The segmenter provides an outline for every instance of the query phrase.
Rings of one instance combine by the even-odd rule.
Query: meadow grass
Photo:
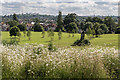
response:
[[[26,44],[22,46],[19,45],[15,46],[14,45],[6,46],[2,46],[3,51],[2,52],[2,73],[3,79],[10,78],[14,79],[15,78],[19,78],[17,79],[23,78],[21,79],[34,78],[70,78],[92,78],[90,79],[99,78],[120,78],[119,73],[119,57],[117,49],[113,48],[103,47],[90,47],[90,46],[83,49],[78,49],[70,47],[71,48],[59,48],[55,51],[49,51],[47,47],[43,45],[34,44],[28,45],[30,44]]]
[[[90,41],[93,46],[98,46],[109,47],[113,47],[118,48],[118,34],[103,34],[105,35],[101,35],[97,38],[92,38]],[[56,45],[58,47],[68,47],[74,43],[77,39],[80,39],[80,34],[75,34],[75,35],[73,38],[71,33],[71,37],[67,37],[70,35],[67,33],[62,33],[62,39],[60,40],[59,41],[58,34],[59,33],[55,32],[54,41],[54,45]],[[45,38],[42,38],[42,36],[41,32],[32,32],[31,40],[29,41],[27,37],[28,36],[24,37],[23,32],[20,33],[22,34],[20,44],[30,43],[34,43],[48,45],[48,44],[50,40],[50,36],[49,38],[47,33],[46,31]],[[10,40],[9,32],[2,32],[2,40]],[[88,38],[88,36],[86,35],[87,40]]]

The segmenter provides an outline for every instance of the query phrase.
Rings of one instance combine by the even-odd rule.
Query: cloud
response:
[[[110,0],[114,2],[107,1],[109,2],[105,2],[104,0],[99,0],[99,3],[98,0],[83,0],[85,1],[81,0],[43,0],[45,1],[41,0],[25,0],[23,1],[25,2],[21,2],[24,0],[18,0],[20,1],[18,2],[14,0],[10,0],[8,1],[10,2],[5,2],[9,0],[6,0],[5,0],[5,1],[2,6],[3,8],[3,14],[21,13],[35,13],[46,14],[57,15],[58,13],[58,11],[62,11],[65,15],[69,13],[75,13],[82,16],[89,15],[118,15],[117,12],[118,14],[117,2],[114,0]]]

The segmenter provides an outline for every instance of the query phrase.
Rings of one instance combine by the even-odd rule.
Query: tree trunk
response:
[[[30,38],[29,36],[29,40],[32,40]]]
[[[59,35],[59,40],[61,40],[61,37]]]
[[[81,40],[80,38],[81,41],[84,40],[85,36],[85,32],[83,31],[81,34]]]
[[[73,38],[74,36],[74,32],[72,36]]]

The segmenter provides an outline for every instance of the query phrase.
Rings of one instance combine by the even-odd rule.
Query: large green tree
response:
[[[95,22],[93,27],[94,27],[96,37],[98,37],[98,34],[99,36],[102,32],[102,28],[101,30],[100,25],[97,21],[96,24]]]
[[[16,26],[15,26],[11,28],[9,32],[10,34],[10,36],[15,36],[15,37],[20,35],[17,34],[20,34],[20,29]]]
[[[75,22],[71,22],[71,24],[70,22],[67,28],[67,31],[71,33],[73,32],[73,30],[77,33],[78,32],[78,28]]]
[[[102,19],[98,17],[95,17],[91,18],[93,17],[88,17],[87,19],[86,17],[86,22],[93,22],[93,23],[97,22],[101,24],[103,23],[103,19]]]
[[[59,14],[57,18],[57,26],[56,31],[63,30],[63,24],[62,13],[63,12],[59,11]]]
[[[111,32],[115,31],[116,26],[115,28],[115,21],[111,18],[113,17],[107,17],[105,18],[104,19],[104,24],[106,24],[109,30],[109,33],[113,33]]]
[[[91,34],[91,29],[93,29],[93,25],[92,22],[81,22],[80,27],[81,32],[81,36],[80,40],[84,40],[85,36],[85,33],[89,33],[88,32],[90,28],[90,33],[88,34]]]
[[[70,13],[72,14],[67,14],[69,15],[65,16],[64,21],[64,26],[66,30],[68,26],[71,22],[73,22],[77,23],[77,19],[76,16],[78,16],[74,13]]]
[[[109,31],[107,26],[105,25],[107,24],[101,24],[100,27],[102,30],[102,34],[107,34],[108,32]]]

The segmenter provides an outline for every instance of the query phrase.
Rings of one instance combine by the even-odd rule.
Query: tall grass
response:
[[[116,78],[120,77],[119,74],[119,59],[118,52],[116,49],[112,48],[92,47],[88,47],[83,49],[81,48],[77,49],[70,47],[72,48],[59,48],[55,51],[49,51],[48,48],[43,45],[31,44],[26,44],[22,46],[18,45],[19,46],[3,46],[2,57],[2,69],[3,75],[2,73],[3,78],[44,78]]]

